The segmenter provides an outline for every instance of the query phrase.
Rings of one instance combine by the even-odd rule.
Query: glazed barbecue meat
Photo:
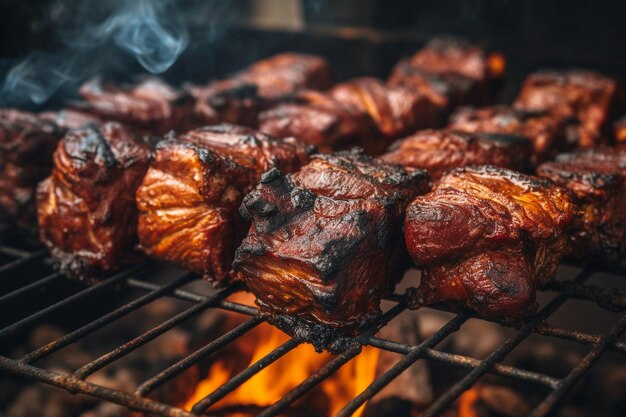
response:
[[[582,211],[582,220],[580,230],[573,236],[569,252],[570,257],[580,260],[592,258],[610,263],[617,261],[626,254],[626,150],[604,147],[571,153],[559,155],[556,161],[543,163],[537,170],[538,174],[571,191]]]
[[[23,229],[32,229],[36,223],[35,206],[35,190],[38,182],[48,175],[52,167],[51,158],[58,141],[65,131],[53,123],[40,119],[36,115],[18,110],[0,109],[0,217],[15,223]]]
[[[354,107],[370,115],[376,124],[378,129],[387,140],[398,138],[422,128],[436,125],[438,116],[437,109],[427,97],[406,87],[388,87],[381,81],[375,78],[363,77],[339,84],[330,90],[330,95],[338,101]]]
[[[128,129],[117,123],[111,122],[98,127],[91,125],[81,129],[71,130],[59,143],[53,158],[54,167],[50,176],[39,184],[37,192],[37,209],[41,240],[48,247],[58,268],[71,277],[91,283],[96,281],[102,271],[114,269],[129,261],[137,240],[137,210],[135,202],[135,193],[148,168],[151,146],[131,133]]]
[[[531,152],[531,143],[525,138],[513,135],[481,133],[465,133],[448,130],[436,130],[427,129],[393,143],[388,152],[379,158],[387,162],[404,166],[406,170],[421,169],[427,170],[431,179],[435,180],[439,178],[446,172],[454,168],[470,165],[491,165],[523,171],[527,168]]]
[[[149,78],[136,85],[122,88],[110,83],[105,83],[98,79],[90,80],[81,87],[79,92],[84,101],[72,104],[76,110],[90,114],[107,121],[116,121],[131,127],[139,133],[159,135],[166,133],[171,130],[187,130],[194,122],[191,117],[193,102],[191,96],[180,92],[156,78]]]
[[[447,37],[440,37],[430,41],[419,51],[407,60],[410,65],[430,73],[437,74],[455,73],[479,82],[487,84],[502,79],[505,69],[504,58],[498,54],[488,54],[482,49],[461,38]]]
[[[333,84],[328,63],[324,58],[312,55],[293,53],[282,53],[255,63],[241,73],[236,74],[234,78],[243,83],[257,86],[259,95],[264,98],[275,100],[292,94],[298,90],[304,88],[316,90],[325,90]]]
[[[258,187],[244,199],[240,210],[243,216],[252,221],[250,232],[238,249],[233,265],[235,272],[256,296],[258,305],[273,318],[274,323],[290,333],[309,340],[321,349],[328,335],[351,333],[371,323],[380,314],[379,305],[381,296],[390,291],[408,266],[401,228],[405,204],[414,196],[426,192],[427,176],[423,171],[414,171],[411,175],[399,167],[372,159],[358,149],[313,157],[310,163],[294,174],[286,176],[275,169],[264,174]]]
[[[393,86],[404,86],[411,87],[430,97],[434,105],[439,106],[442,113],[446,113],[456,106],[464,104],[485,104],[489,102],[497,84],[504,75],[505,65],[503,57],[498,54],[487,55],[482,49],[463,40],[451,38],[439,38],[433,40],[411,57],[402,61],[395,66],[389,79],[389,84]]]
[[[533,111],[548,111],[565,121],[568,121],[568,140],[581,147],[592,147],[603,142],[603,134],[608,122],[616,110],[618,91],[617,83],[613,80],[600,74],[589,71],[574,70],[570,71],[542,71],[532,74],[527,78],[515,103],[516,108]]]
[[[306,88],[321,90],[327,89],[332,83],[329,66],[326,60],[318,56],[293,53],[283,53],[257,62],[246,69],[226,79],[213,82],[206,86],[196,86],[190,88],[190,92],[197,99],[194,111],[199,120],[205,124],[214,124],[223,122],[255,126],[258,112],[271,106],[277,102],[284,100],[299,90]]]
[[[257,183],[263,173],[272,168],[278,168],[286,172],[294,171],[307,161],[313,149],[292,139],[278,140],[250,129],[231,125],[220,125],[193,130],[177,137],[172,137],[158,144],[154,160],[137,193],[137,202],[140,214],[138,230],[140,245],[143,251],[151,256],[177,264],[204,277],[218,287],[229,281],[230,266],[236,249],[250,225],[239,216],[238,208],[243,198]]]
[[[478,108],[461,108],[450,117],[448,129],[471,133],[488,133],[514,135],[525,137],[533,143],[533,163],[540,162],[555,156],[558,151],[564,146],[565,139],[562,121],[543,112],[517,110],[511,107],[502,105]]]
[[[353,106],[339,102],[326,94],[312,91],[305,91],[298,94],[297,102],[281,105],[259,114],[259,130],[268,134],[278,137],[294,137],[301,141],[315,145],[321,151],[326,152],[358,145],[373,153],[384,147],[385,142],[379,137],[379,133],[373,120],[367,113]]]
[[[546,180],[491,166],[457,168],[440,179],[430,193],[416,198],[408,207],[405,222],[405,238],[408,249],[415,263],[423,269],[420,288],[413,295],[413,306],[444,302],[449,302],[464,305],[486,316],[520,317],[534,310],[535,291],[554,277],[560,259],[565,250],[568,238],[567,230],[575,222],[577,210],[568,192]]]

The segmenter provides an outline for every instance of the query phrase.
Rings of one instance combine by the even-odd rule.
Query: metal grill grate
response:
[[[0,343],[44,320],[51,314],[70,308],[72,304],[123,285],[141,291],[142,295],[49,343],[19,358],[0,357],[0,370],[67,390],[72,393],[81,393],[156,415],[174,417],[192,417],[203,413],[212,405],[229,394],[257,373],[298,346],[300,341],[291,339],[229,380],[194,406],[191,412],[152,399],[147,397],[153,390],[176,377],[195,364],[213,354],[265,321],[255,308],[226,300],[237,288],[230,288],[209,296],[181,288],[199,278],[191,274],[184,274],[165,284],[157,284],[136,278],[140,271],[143,275],[157,270],[149,261],[125,270],[92,287],[78,289],[69,296],[0,329]],[[418,360],[437,361],[470,371],[445,392],[421,415],[427,417],[438,415],[450,407],[461,394],[487,373],[544,387],[549,392],[530,414],[535,417],[548,415],[605,351],[614,351],[626,355],[626,343],[617,340],[626,328],[626,314],[622,314],[610,330],[602,335],[590,334],[552,326],[545,322],[567,299],[582,299],[594,302],[604,309],[622,313],[626,307],[626,296],[620,291],[583,284],[588,279],[600,272],[608,272],[626,277],[626,269],[617,267],[606,270],[595,265],[579,269],[571,280],[554,282],[545,290],[558,293],[553,299],[520,327],[502,344],[483,360],[436,350],[435,346],[456,331],[467,320],[480,317],[466,311],[456,312],[455,316],[428,338],[415,345],[401,343],[374,336],[378,329],[370,329],[356,338],[359,343],[335,357],[272,405],[260,411],[259,417],[277,416],[322,381],[360,353],[362,345],[367,345],[403,355],[398,362],[340,410],[337,416],[351,416],[357,409]],[[210,309],[223,309],[250,316],[246,321],[140,384],[134,393],[110,389],[85,380],[89,375],[146,344],[184,321]],[[37,362],[149,303],[162,297],[172,297],[192,303],[190,307],[93,361],[84,365],[68,376],[38,367]],[[532,333],[576,342],[591,347],[583,358],[563,379],[502,364],[503,359]],[[16,277],[22,268],[45,261],[46,252],[42,250],[27,251],[0,244],[0,255],[7,260],[0,267],[0,281]],[[63,278],[59,273],[51,273],[0,296],[0,310],[10,301],[29,299],[29,294]],[[388,323],[406,309],[401,295],[394,295],[388,299],[394,304],[384,315],[383,325]]]

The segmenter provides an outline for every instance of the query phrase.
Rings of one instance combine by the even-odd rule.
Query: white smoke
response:
[[[64,49],[48,53],[35,51],[8,71],[0,89],[0,106],[23,103],[30,101],[37,104],[45,102],[60,88],[69,83],[77,83],[100,72],[103,67],[115,65],[115,61],[120,60],[120,51],[130,54],[146,71],[155,74],[163,73],[171,67],[187,47],[189,37],[187,29],[180,21],[176,3],[181,0],[111,0],[105,1],[85,0],[71,6],[65,6],[57,9],[56,13],[62,16],[69,26],[61,35],[65,45]]]

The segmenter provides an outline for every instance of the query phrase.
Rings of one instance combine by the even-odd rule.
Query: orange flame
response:
[[[333,355],[326,353],[317,353],[310,344],[301,344],[271,365],[259,372],[212,407],[216,409],[232,406],[258,406],[265,407],[274,403],[332,359]],[[374,380],[379,351],[374,348],[365,346],[361,353],[320,384],[319,386],[295,404],[322,416],[334,415],[348,402],[361,392]],[[236,369],[222,360],[215,361],[210,368],[208,377],[197,385],[195,391],[183,407],[190,411],[194,404],[210,394],[243,369],[242,365],[248,366],[258,361],[288,340],[289,336],[271,325],[263,323],[247,333],[234,342],[235,348],[241,353],[254,346],[253,355],[243,355],[247,363],[238,364]],[[251,296],[240,293],[235,295],[237,302],[249,304]],[[353,415],[360,416],[365,404]]]
[[[459,399],[458,404],[458,413],[459,417],[477,417],[476,409],[475,406],[480,396],[479,388],[473,387],[463,393]]]

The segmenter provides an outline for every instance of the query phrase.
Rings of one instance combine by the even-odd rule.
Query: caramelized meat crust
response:
[[[72,104],[77,110],[91,114],[103,120],[120,122],[133,128],[139,133],[160,135],[172,130],[185,130],[194,124],[191,118],[193,101],[189,95],[181,93],[157,78],[149,78],[136,85],[122,88],[111,83],[105,83],[98,79],[90,80],[81,87],[79,92],[84,101]]]
[[[515,103],[516,108],[532,111],[547,111],[568,122],[567,135],[569,141],[581,147],[592,147],[604,142],[603,136],[609,120],[614,115],[618,93],[617,82],[596,72],[577,70],[570,71],[540,71],[528,76]]]
[[[345,83],[338,84],[330,90],[330,95],[338,101],[352,106],[370,115],[376,124],[379,130],[386,139],[396,139],[424,127],[437,125],[436,113],[437,109],[427,97],[408,88],[402,87],[388,87],[380,80],[368,77],[354,79]]]
[[[120,124],[111,122],[98,127],[92,126],[70,131],[59,143],[53,157],[54,166],[50,176],[39,184],[37,192],[37,209],[41,240],[47,246],[60,270],[74,278],[94,282],[100,271],[115,269],[130,260],[136,241],[137,210],[134,195],[148,167],[151,146],[135,136]]]
[[[299,90],[306,88],[321,90],[327,89],[332,83],[329,66],[324,58],[312,55],[292,53],[283,53],[257,62],[246,69],[226,79],[213,82],[206,86],[191,86],[189,90],[196,100],[194,111],[201,124],[231,123],[254,127],[257,123],[257,116],[259,112],[270,107],[277,102],[286,99]]]
[[[410,174],[401,168],[369,157],[357,149],[328,155],[315,155],[310,163],[294,174],[284,175],[277,170],[266,172],[255,190],[246,196],[240,210],[243,216],[253,222],[250,231],[237,251],[233,266],[236,274],[257,297],[257,304],[285,331],[311,341],[321,348],[331,335],[357,332],[378,317],[380,298],[391,290],[408,265],[402,238],[401,226],[405,205],[414,196],[427,191],[427,177],[424,171],[417,170]]]
[[[378,131],[372,118],[365,112],[351,105],[342,103],[326,94],[312,91],[299,92],[295,103],[283,104],[259,114],[259,129],[268,134],[278,137],[294,137],[301,141],[315,145],[320,151],[329,152],[333,150],[342,149],[357,145],[372,153],[384,146],[385,142],[380,140]]]
[[[177,137],[173,136],[157,145],[155,157],[137,193],[137,203],[140,215],[138,229],[140,247],[148,255],[174,263],[203,276],[217,287],[229,282],[230,268],[235,251],[249,227],[249,223],[240,217],[237,210],[244,196],[254,187],[265,171],[276,168],[292,173],[307,161],[314,148],[291,139],[279,140],[247,128],[230,125],[220,125],[194,130]]]
[[[420,169],[427,170],[431,179],[435,180],[451,169],[471,165],[491,165],[523,171],[528,167],[528,162],[531,152],[531,143],[525,138],[517,136],[502,134],[456,132],[449,130],[436,130],[427,129],[393,143],[388,152],[379,158],[390,163],[401,165],[407,170]]]
[[[48,175],[52,167],[51,158],[58,141],[65,131],[53,123],[39,118],[35,115],[30,113],[16,110],[0,109],[0,218],[16,222],[18,226],[24,229],[32,230],[36,222],[35,207],[35,192],[37,183]]]
[[[575,259],[582,260],[592,258],[607,262],[616,262],[626,254],[626,150],[604,147],[560,155],[555,162],[546,162],[538,167],[537,174],[571,191],[582,211],[582,221],[579,229],[572,239],[568,254]]]
[[[464,305],[484,315],[519,317],[533,310],[536,290],[554,277],[560,259],[565,250],[568,236],[566,232],[576,218],[577,210],[568,192],[546,180],[491,166],[457,168],[437,181],[430,193],[416,198],[408,207],[405,222],[405,238],[408,249],[415,263],[423,268],[422,281],[413,301],[417,306],[441,302],[450,302]]]
[[[540,162],[555,156],[558,151],[564,146],[564,126],[561,119],[551,116],[545,112],[516,110],[512,107],[499,105],[479,108],[461,108],[450,117],[448,128],[454,130],[471,133],[489,133],[521,136],[531,141],[533,145],[533,163]]]
[[[439,106],[442,115],[459,105],[468,104],[485,104],[489,102],[496,85],[503,76],[505,67],[504,59],[501,55],[495,54],[487,55],[482,49],[463,40],[451,38],[439,38],[433,40],[411,57],[398,63],[393,69],[389,81],[389,85],[410,87],[428,96],[435,106]]]

